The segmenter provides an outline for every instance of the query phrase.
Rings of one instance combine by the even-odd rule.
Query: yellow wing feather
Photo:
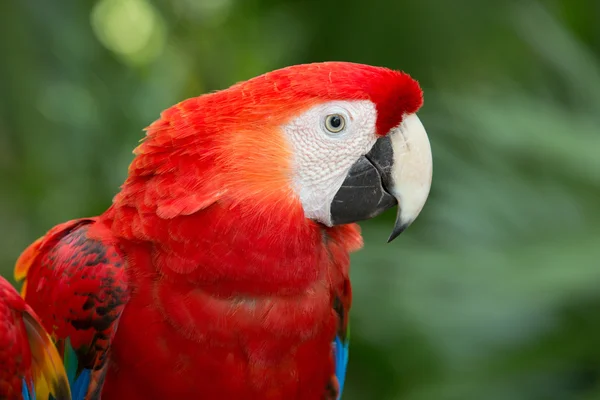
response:
[[[51,393],[56,400],[71,400],[71,394],[67,375],[61,358],[51,338],[40,323],[35,316],[26,311],[23,314],[23,319],[27,334],[32,356],[32,373],[34,381],[34,386],[37,399],[48,399]]]

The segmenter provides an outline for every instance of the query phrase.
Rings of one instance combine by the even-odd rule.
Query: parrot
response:
[[[55,400],[71,400],[70,388],[67,375],[60,356],[52,340],[36,314],[6,279],[0,276],[0,399],[6,400],[35,399],[47,400],[51,394]]]
[[[418,217],[428,198],[432,179],[432,155],[428,134],[416,113],[424,102],[419,83],[403,71],[340,60],[285,66],[220,90],[184,100],[163,111],[158,119],[148,126],[130,164],[127,177],[108,208],[98,216],[76,219],[57,225],[23,251],[15,265],[15,278],[24,282],[23,294],[64,353],[74,354],[76,377],[85,383],[78,386],[85,399],[301,399],[339,399],[343,391],[349,354],[349,314],[352,298],[350,279],[350,254],[364,246],[358,222],[370,219],[397,206],[396,220],[388,242],[394,239]]]

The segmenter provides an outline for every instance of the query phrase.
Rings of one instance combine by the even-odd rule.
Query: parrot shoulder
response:
[[[129,298],[129,290],[124,258],[121,254],[109,229],[93,218],[70,221],[56,226],[26,249],[18,259],[15,269],[16,280],[24,280],[22,295],[37,314],[45,327],[54,339],[63,359],[71,387],[73,399],[98,398],[106,371],[110,347],[117,329],[118,321]]]

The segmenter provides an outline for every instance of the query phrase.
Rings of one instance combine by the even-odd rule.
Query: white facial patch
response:
[[[283,130],[293,150],[293,188],[298,195],[303,206],[306,217],[331,226],[330,206],[352,165],[362,156],[369,152],[376,140],[376,123],[377,115],[375,105],[369,100],[356,100],[354,101],[334,101],[320,104],[310,109],[283,126]],[[344,127],[339,133],[328,130],[328,117],[333,115],[343,117]]]

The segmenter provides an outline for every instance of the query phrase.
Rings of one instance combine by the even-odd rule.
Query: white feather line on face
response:
[[[351,166],[363,155],[371,149],[377,138],[375,133],[377,116],[375,105],[369,100],[357,100],[353,101],[334,101],[320,104],[306,111],[284,126],[283,130],[293,150],[293,189],[300,198],[306,217],[331,226],[330,210],[332,201],[343,182]],[[346,117],[346,127],[342,132],[335,134],[326,131],[324,121],[326,116],[338,113]]]

